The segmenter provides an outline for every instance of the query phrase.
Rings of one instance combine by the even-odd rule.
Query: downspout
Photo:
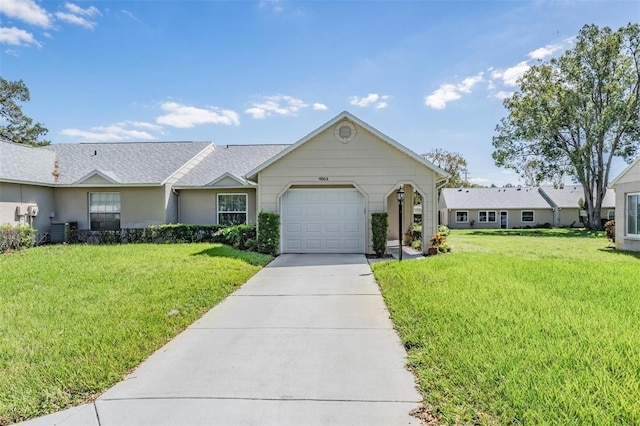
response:
[[[180,223],[181,204],[180,201],[180,195],[174,187],[172,187],[171,192],[176,196],[177,202],[177,206],[176,219],[177,223]]]

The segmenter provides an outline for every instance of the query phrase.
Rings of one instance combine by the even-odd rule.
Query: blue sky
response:
[[[491,140],[496,124],[506,113],[501,100],[517,89],[515,81],[529,66],[565,52],[582,26],[589,23],[617,28],[640,20],[640,1],[628,1],[328,1],[176,1],[65,1],[1,0],[0,5],[0,75],[7,80],[24,80],[31,92],[31,101],[23,106],[24,112],[50,129],[47,138],[54,142],[211,140],[218,144],[293,143],[345,109],[419,154],[438,147],[463,154],[469,164],[469,179],[481,185],[519,183],[517,175],[493,165]],[[620,161],[611,178],[624,167]]]

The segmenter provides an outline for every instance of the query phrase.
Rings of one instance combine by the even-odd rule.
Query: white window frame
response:
[[[248,214],[248,193],[218,193],[216,197],[216,224],[222,224],[220,220],[220,215],[226,213],[245,214],[245,219],[244,224],[247,224],[249,219]],[[220,210],[220,196],[243,196],[245,199],[245,208],[243,211],[239,210],[229,211],[225,210],[225,211]]]
[[[615,209],[608,209],[606,212],[606,216],[608,221],[611,220],[615,220]]]
[[[486,211],[478,211],[478,223],[497,223],[497,212],[488,210]],[[481,220],[481,216],[482,212],[486,214],[486,220]],[[493,220],[490,220],[490,213],[493,213]]]
[[[535,223],[535,211],[531,210],[522,210],[521,213],[521,223]],[[524,220],[524,214],[527,213],[531,213],[531,220]]]
[[[467,211],[456,211],[455,214],[455,222],[458,223],[468,223],[469,221],[469,212]],[[466,218],[465,220],[461,221],[458,220],[458,214],[460,213],[464,213]]]
[[[88,199],[89,227],[92,231],[103,229],[94,229],[93,222],[116,222],[116,220],[106,221],[108,220],[101,221],[93,220],[93,215],[106,214],[117,216],[117,221],[118,225],[117,229],[121,229],[121,193],[116,191],[100,191],[96,192],[88,192]]]
[[[625,224],[624,222],[625,235],[636,237],[640,237],[640,192],[638,193],[626,193],[625,196]],[[635,215],[635,232],[631,232],[634,230],[630,229],[630,218]],[[631,202],[632,197],[636,198],[635,204],[632,207]]]

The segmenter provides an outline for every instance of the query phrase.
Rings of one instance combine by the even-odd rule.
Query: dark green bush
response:
[[[260,212],[258,216],[257,247],[259,252],[265,254],[276,255],[279,250],[280,224],[280,217],[277,213],[267,212]]]
[[[615,220],[611,220],[606,222],[605,222],[604,226],[605,230],[605,235],[606,237],[610,242],[615,243]]]
[[[243,225],[231,225],[221,228],[214,236],[222,238],[222,243],[241,249],[245,248],[247,241],[256,239],[256,227],[253,225],[241,224]]]
[[[372,233],[372,240],[373,250],[375,254],[379,257],[381,257],[385,254],[387,245],[388,225],[388,214],[385,212],[373,212],[371,221]]]
[[[24,226],[0,225],[0,254],[9,251],[15,251],[35,246],[36,238],[36,230],[30,226]]]

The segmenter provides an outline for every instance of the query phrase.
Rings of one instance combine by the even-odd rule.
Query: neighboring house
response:
[[[553,222],[553,209],[536,188],[532,187],[511,187],[507,188],[446,188],[442,190],[439,202],[441,223],[453,229],[474,228],[478,229],[493,228],[520,228]]]
[[[583,227],[587,214],[579,208],[580,200],[585,196],[581,186],[571,185],[560,188],[548,187],[475,188],[443,189],[439,203],[441,223],[453,228],[521,228],[526,226],[547,225],[558,227]],[[603,202],[601,215],[604,221],[615,218],[615,195],[612,189],[608,189]]]
[[[640,251],[640,157],[639,157],[624,170],[619,176],[615,178],[611,185],[615,190],[616,218],[615,243],[617,248],[627,250]]]
[[[141,227],[169,223],[207,224],[256,223],[258,211],[278,212],[281,216],[281,252],[311,253],[332,252],[371,253],[370,217],[372,212],[387,211],[390,216],[390,238],[397,238],[398,208],[395,191],[401,186],[405,189],[406,205],[412,206],[414,190],[422,195],[424,202],[424,234],[430,236],[437,228],[436,189],[446,181],[447,174],[426,160],[347,112],[343,112],[293,145],[216,145],[210,142],[109,143],[55,144],[46,147],[36,148],[0,142],[0,223],[32,224],[41,232],[49,232],[51,222],[77,222],[79,229],[104,230]],[[407,228],[412,222],[412,209],[405,209],[402,215]]]
[[[579,185],[565,185],[564,187],[556,188],[549,186],[540,187],[540,192],[554,209],[554,219],[552,223],[557,227],[582,227],[586,225],[587,215],[586,211],[579,209],[580,201],[585,199],[583,188]],[[615,218],[615,192],[608,188],[602,203],[601,214],[602,223]]]

